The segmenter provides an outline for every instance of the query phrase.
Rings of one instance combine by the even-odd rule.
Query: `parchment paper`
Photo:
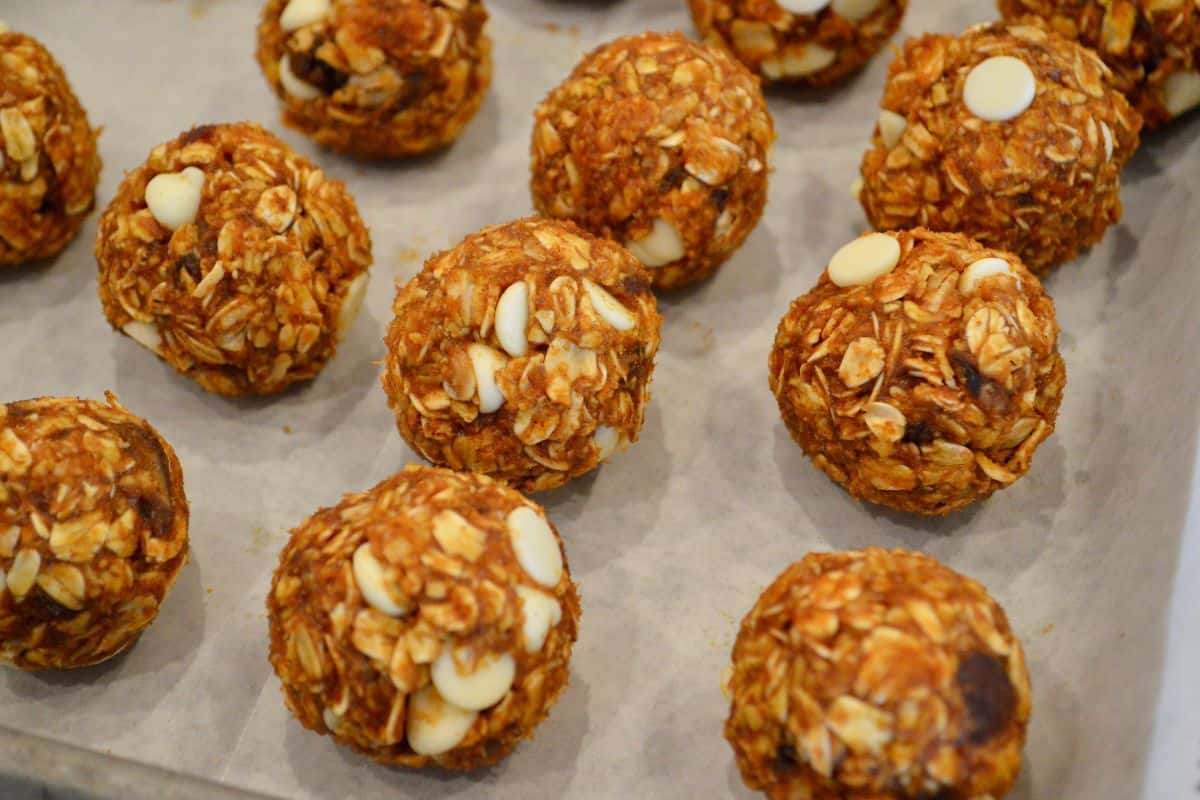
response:
[[[772,92],[769,99],[780,133],[766,218],[712,282],[663,298],[664,334],[642,441],[594,475],[539,498],[563,532],[585,607],[570,686],[535,739],[498,767],[465,776],[383,769],[301,728],[287,713],[266,659],[265,590],[287,531],[315,508],[372,485],[415,457],[397,436],[376,375],[395,282],[410,279],[426,256],[482,226],[528,213],[527,152],[532,108],[589,47],[619,35],[649,29],[692,29],[681,0],[491,0],[497,78],[479,116],[452,150],[407,164],[371,167],[321,152],[278,124],[278,110],[252,58],[258,2],[247,0],[1,0],[2,14],[14,28],[36,34],[60,58],[94,122],[104,126],[101,206],[153,146],[195,123],[250,119],[266,124],[351,187],[374,238],[375,267],[365,310],[335,360],[313,384],[271,400],[233,402],[205,393],[107,326],[95,295],[94,216],[72,247],[52,265],[0,273],[0,395],[5,401],[46,394],[99,396],[109,388],[173,442],[183,463],[192,510],[192,557],[157,621],[132,652],[106,665],[69,674],[0,673],[0,725],[106,754],[285,798],[747,797],[720,729],[728,709],[718,687],[739,621],[768,581],[808,550],[881,545],[923,549],[986,584],[1007,610],[1027,649],[1036,697],[1019,799],[1179,798],[1194,792],[1200,737],[1196,724],[1198,515],[1192,499],[1197,439],[1200,213],[1192,193],[1200,174],[1200,116],[1151,138],[1126,172],[1125,219],[1087,257],[1058,271],[1047,284],[1058,304],[1069,383],[1057,433],[1039,449],[1030,476],[976,508],[933,523],[858,505],[811,466],[787,436],[767,387],[765,363],[776,323],[792,298],[810,288],[831,252],[866,226],[848,190],[877,111],[887,56],[839,90],[813,94]],[[953,31],[995,16],[991,2],[915,1],[904,32]],[[1175,574],[1188,535],[1191,570]]]

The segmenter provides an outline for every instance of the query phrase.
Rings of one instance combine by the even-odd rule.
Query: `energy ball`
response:
[[[898,30],[909,0],[736,0],[688,0],[693,19],[706,42],[731,50],[741,61],[768,81],[793,83],[812,87],[827,86],[840,82],[866,64]]]
[[[106,403],[73,398],[41,398],[0,405],[0,662],[26,670],[79,668],[102,662],[130,647],[157,615],[161,604],[188,556],[188,508],[180,465],[171,446],[144,420],[127,412],[110,393]]]
[[[815,800],[923,800],[927,798],[1001,798],[1009,792],[1020,771],[1022,747],[1031,710],[1031,688],[1022,649],[1002,610],[979,583],[964,577],[923,554],[874,548],[842,553],[811,553],[785,570],[761,596],[740,626],[726,687],[733,699],[725,730],[745,783],[772,798],[811,798]]]
[[[485,473],[524,491],[550,489],[591,470],[638,438],[642,424],[662,324],[647,272],[625,248],[589,235],[570,222],[531,218],[486,228],[451,249],[431,257],[417,276],[397,293],[393,308],[395,316],[386,337],[388,353],[382,381],[401,434],[411,447],[435,464]]]
[[[1112,70],[1112,80],[1116,88],[1125,93],[1142,116],[1148,129],[1158,128],[1200,104],[1200,6],[1187,0],[1000,0],[998,6],[1005,19],[1016,21],[1026,15],[1036,15],[1060,33],[1095,50]]]
[[[572,646],[576,638],[580,609],[559,536],[540,508],[515,491],[484,476],[429,467],[410,466],[366,492],[346,496],[336,508],[320,510],[296,528],[282,554],[267,602],[270,626],[270,660],[281,681],[286,704],[305,727],[325,734],[383,764],[471,769],[499,762],[544,719],[567,683]]]
[[[909,40],[891,66],[872,143],[862,162],[861,203],[876,230],[922,227],[965,233],[986,245],[1015,252],[1034,273],[1043,274],[1101,239],[1106,229],[1120,218],[1120,172],[1139,144],[1140,117],[1108,82],[1109,70],[1092,51],[1036,25],[993,24],[971,28],[963,36],[929,35]]]
[[[415,156],[451,144],[478,111],[491,78],[491,43],[485,31],[488,14],[479,0],[267,0],[259,25],[257,59],[273,90],[284,102],[283,122],[331,149],[372,160]]]
[[[152,150],[146,163],[128,173],[100,221],[95,253],[99,264],[99,295],[110,323],[209,391],[228,396],[273,394],[318,374],[357,315],[366,290],[371,256],[370,236],[342,182],[332,180],[273,135],[251,123],[199,126]]]
[[[55,256],[70,243],[93,207],[95,190],[102,165],[97,148],[97,131],[93,130],[60,65],[40,43],[28,36],[10,31],[0,22],[0,214],[0,266],[19,264]]]
[[[646,34],[619,39],[588,54],[564,83],[552,91],[536,110],[532,141],[531,184],[534,206],[544,216],[571,219],[595,234],[625,244],[650,271],[655,289],[675,289],[710,276],[743,242],[760,219],[767,197],[767,158],[776,133],[757,79],[723,51],[687,40],[681,35]]]
[[[867,234],[837,251],[814,289],[794,301],[779,326],[769,361],[769,383],[791,435],[820,469],[857,498],[909,512],[936,516],[960,509],[1012,484],[1028,470],[1036,447],[1053,432],[1066,378],[1064,363],[1057,349],[1058,328],[1053,303],[1037,280],[1014,255],[984,247],[961,235],[917,231]]]

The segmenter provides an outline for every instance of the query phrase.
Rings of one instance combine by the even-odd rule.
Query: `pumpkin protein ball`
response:
[[[642,425],[662,322],[646,271],[628,251],[613,242],[593,237],[569,222],[530,218],[486,228],[445,252],[433,255],[409,284],[399,289],[393,307],[395,317],[386,336],[388,353],[382,381],[400,433],[412,448],[436,464],[485,473],[524,491],[550,489],[590,470],[637,439]]]
[[[1028,470],[1036,447],[1052,433],[1066,380],[1064,363],[1057,349],[1058,328],[1053,303],[1037,280],[1014,255],[984,247],[962,235],[917,231],[867,234],[837,251],[814,289],[794,301],[780,323],[769,361],[769,383],[789,432],[816,466],[858,499],[923,515],[941,515],[967,506],[1013,483]]]
[[[97,147],[98,132],[92,128],[62,69],[52,55],[34,38],[12,31],[0,22],[0,219],[0,266],[20,264],[56,256],[73,240],[92,208],[101,165]]]
[[[1021,769],[1021,751],[1031,710],[1031,688],[1021,645],[1010,628],[1005,613],[980,584],[919,553],[871,548],[861,551],[809,554],[789,567],[765,590],[740,626],[725,687],[732,700],[725,731],[746,785],[778,800],[801,797],[816,800],[921,800],[925,798],[1001,798],[1009,792]]]
[[[997,0],[1003,18],[1015,22],[1030,14],[1046,21],[1054,30],[1095,50],[1112,70],[1112,82],[1141,114],[1148,129],[1161,127],[1175,118],[1200,105],[1200,6],[1191,0]]]
[[[1138,146],[1141,118],[1107,82],[1109,71],[1093,52],[1037,25],[994,24],[973,27],[961,36],[929,35],[909,40],[891,66],[872,143],[863,160],[860,199],[869,221],[878,231],[922,227],[965,233],[986,245],[1015,252],[1034,273],[1043,274],[1100,240],[1107,228],[1121,217],[1120,172]]]
[[[691,41],[678,34],[650,33],[618,39],[593,50],[537,107],[531,149],[531,187],[535,209],[545,216],[571,219],[594,234],[625,244],[650,271],[655,289],[674,289],[709,277],[744,241],[760,220],[767,197],[767,158],[776,133],[758,81],[742,65],[721,50]]]
[[[28,670],[87,667],[110,658],[130,647],[158,614],[160,606],[188,555],[188,508],[180,465],[171,446],[144,420],[127,412],[110,393],[106,403],[74,398],[39,398],[0,405],[0,662]]]
[[[840,82],[863,67],[899,29],[909,0],[736,0],[688,0],[692,17],[703,38],[710,44],[728,49],[741,61],[768,81],[793,83],[815,87],[829,86]]]
[[[488,16],[481,0],[268,0],[263,9],[258,32],[257,59],[268,81],[284,105],[284,122],[332,150],[372,159],[409,157],[443,147],[454,141],[478,111],[492,77],[491,44],[485,29]]]
[[[412,465],[367,492],[347,495],[337,507],[318,511],[296,528],[282,554],[267,602],[271,637],[270,660],[281,681],[286,703],[302,724],[385,764],[471,769],[500,761],[544,719],[567,684],[571,651],[581,610],[559,537],[541,509],[514,490],[481,475]]]
[[[272,394],[317,375],[331,357],[359,311],[366,289],[371,256],[370,237],[344,184],[331,179],[273,135],[250,122],[199,126],[152,150],[146,163],[129,172],[100,220],[96,246],[100,299],[109,322],[209,391],[228,396]]]

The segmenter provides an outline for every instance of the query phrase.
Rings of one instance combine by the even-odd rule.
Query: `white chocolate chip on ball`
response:
[[[311,24],[321,21],[331,12],[331,0],[290,0],[280,16],[279,21],[282,31],[288,33]]]
[[[981,119],[998,122],[1010,120],[1022,114],[1032,103],[1036,94],[1036,79],[1030,67],[1023,60],[1010,56],[995,56],[982,61],[971,70],[966,79],[963,90],[963,101],[970,112]]]
[[[285,55],[279,62],[279,76],[281,84],[286,93],[297,100],[306,101],[322,96],[321,90],[303,81],[292,72],[288,56]]]
[[[1200,72],[1189,70],[1172,73],[1168,76],[1163,87],[1163,100],[1165,108],[1172,117],[1178,116],[1200,105]]]
[[[522,280],[510,285],[501,295],[496,306],[494,324],[497,337],[502,347],[510,356],[519,357],[526,355],[528,345],[526,334],[526,328],[528,321],[528,287]]]
[[[355,550],[352,559],[352,571],[355,582],[367,603],[374,608],[392,617],[403,617],[410,611],[409,606],[396,602],[385,586],[383,568],[372,553],[368,544],[364,543]]]
[[[599,459],[602,461],[608,458],[616,452],[621,442],[621,437],[619,432],[615,428],[605,425],[599,425],[593,436],[593,444],[597,447]]]
[[[853,22],[859,22],[874,13],[879,7],[881,0],[833,0],[832,5],[833,11],[843,18]]]
[[[828,268],[829,279],[837,286],[845,287],[869,284],[877,278],[891,271],[899,262],[901,251],[899,241],[889,234],[873,233],[859,238],[845,245],[836,252],[830,261]]]
[[[559,583],[563,572],[563,559],[559,544],[548,522],[537,512],[526,506],[519,506],[507,515],[506,523],[512,548],[522,569],[536,581],[544,586],[553,587]]]
[[[803,44],[799,55],[793,50],[782,55],[769,58],[761,61],[761,69],[768,78],[775,79],[786,77],[802,77],[821,71],[835,62],[837,57],[837,52],[816,43]]]
[[[178,173],[165,173],[157,175],[148,182],[145,191],[145,202],[152,215],[164,227],[173,231],[186,224],[194,221],[198,212],[205,176],[203,170],[190,165]]]
[[[661,218],[656,218],[650,233],[641,239],[625,244],[631,253],[648,268],[660,267],[682,258],[686,252],[681,234],[673,224]]]
[[[988,257],[976,261],[971,264],[961,273],[958,287],[960,292],[964,294],[970,294],[975,292],[980,284],[985,278],[1001,274],[1014,275],[1014,271],[1011,264],[1007,260],[997,257]]]
[[[515,662],[511,654],[485,655],[476,662],[471,673],[460,672],[455,656],[448,647],[444,647],[441,653],[431,666],[431,678],[440,695],[447,701],[457,707],[472,711],[480,711],[498,703],[511,688],[515,675]],[[469,663],[471,652],[461,648],[457,652],[458,660]]]
[[[344,340],[360,311],[364,301],[369,280],[369,274],[365,270],[354,278],[348,286],[339,309],[336,332],[336,338],[338,342]]]
[[[814,14],[820,11],[830,4],[830,0],[777,0],[778,5],[787,11],[794,14]]]
[[[903,438],[906,430],[906,419],[902,412],[893,406],[882,402],[871,402],[864,408],[864,422],[875,436],[885,441],[896,442]]]
[[[122,327],[122,331],[136,342],[157,354],[161,354],[161,336],[157,327],[148,323],[134,320],[127,323]]]
[[[406,720],[406,735],[408,744],[416,754],[431,756],[442,754],[452,749],[461,742],[476,720],[478,713],[456,707],[445,700],[433,685],[429,685],[409,697]]]
[[[888,150],[895,148],[899,143],[907,127],[907,121],[905,117],[887,109],[881,109],[878,120],[878,125],[882,142]]]
[[[479,413],[491,413],[496,411],[504,404],[506,399],[496,381],[495,373],[507,363],[503,355],[489,346],[473,342],[466,350],[473,369],[479,401]]]
[[[599,316],[619,331],[625,331],[633,329],[636,324],[636,317],[605,289],[589,279],[585,278],[584,284],[593,307]]]
[[[521,585],[516,585],[516,592],[520,601],[524,620],[522,628],[525,650],[529,653],[535,653],[541,650],[550,629],[559,624],[562,618],[561,606],[555,598],[544,592]]]

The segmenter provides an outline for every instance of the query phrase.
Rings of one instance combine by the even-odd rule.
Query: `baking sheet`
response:
[[[1006,608],[1026,647],[1036,696],[1018,798],[1179,798],[1194,791],[1200,752],[1196,569],[1200,564],[1195,464],[1200,386],[1198,289],[1200,117],[1152,138],[1126,172],[1125,218],[1089,256],[1060,270],[1047,284],[1058,304],[1069,383],[1056,435],[1041,446],[1028,477],[984,504],[943,521],[928,522],[858,505],[809,465],[783,428],[767,386],[765,363],[776,323],[792,297],[810,288],[828,256],[866,224],[848,191],[876,111],[887,59],[882,57],[841,90],[811,94],[772,92],[769,99],[780,133],[766,218],[713,281],[663,299],[664,334],[642,441],[597,473],[539,498],[563,533],[585,609],[569,688],[535,738],[500,766],[465,776],[379,768],[297,725],[287,713],[266,659],[265,590],[287,530],[316,508],[377,482],[414,458],[395,432],[376,374],[395,281],[411,278],[427,254],[482,226],[528,213],[527,146],[532,108],[588,48],[609,38],[650,28],[692,30],[681,0],[491,0],[497,78],[479,116],[452,150],[407,164],[368,166],[324,153],[279,125],[277,108],[251,57],[258,3],[247,0],[0,0],[0,17],[43,40],[60,59],[102,135],[101,205],[153,145],[198,122],[259,120],[350,186],[372,231],[376,264],[364,311],[337,357],[313,384],[270,400],[230,401],[205,393],[107,326],[95,295],[94,216],[68,251],[52,265],[0,273],[0,398],[116,391],[126,406],[151,420],[178,450],[192,507],[192,557],[155,623],[132,652],[105,665],[68,674],[0,673],[0,725],[102,754],[285,798],[748,797],[720,731],[728,707],[718,688],[739,620],[768,581],[807,550],[883,545],[925,550],[986,584]],[[914,2],[904,32],[955,31],[995,15],[987,0],[947,3]]]

